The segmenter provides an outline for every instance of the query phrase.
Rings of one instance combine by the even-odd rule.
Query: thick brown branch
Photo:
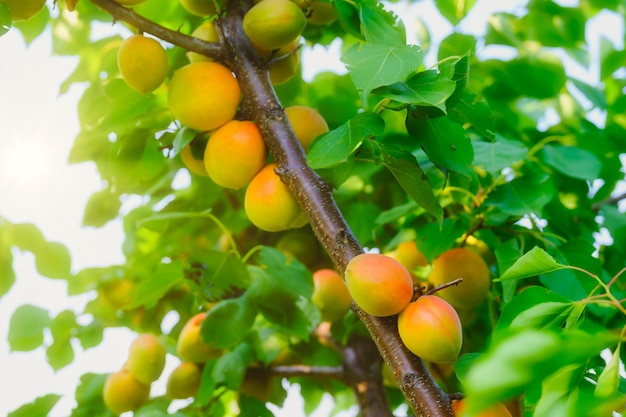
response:
[[[230,64],[226,59],[226,55],[224,49],[221,44],[205,41],[192,36],[186,35],[179,32],[162,26],[137,14],[131,9],[123,7],[118,3],[112,0],[89,0],[94,4],[111,14],[115,20],[125,22],[141,31],[155,36],[162,40],[181,47],[189,51],[195,52],[215,59],[226,64]]]

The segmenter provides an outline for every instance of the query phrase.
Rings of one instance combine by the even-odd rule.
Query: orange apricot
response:
[[[113,412],[119,414],[129,411],[134,411],[144,404],[148,400],[150,393],[150,385],[141,382],[132,375],[126,367],[109,375],[106,380],[103,389],[103,400],[105,405]]]
[[[306,152],[313,140],[322,134],[329,131],[329,127],[327,123],[317,110],[309,107],[298,105],[286,107],[285,112],[297,138]]]
[[[497,403],[497,404],[489,408],[478,413],[473,415],[475,417],[511,417],[511,414],[507,408],[501,403]],[[453,402],[451,406],[453,412],[456,417],[465,417],[466,402],[464,398]]]
[[[211,179],[220,186],[233,189],[240,189],[249,183],[252,179],[265,165],[268,155],[268,150],[259,130],[254,122],[248,121],[231,120],[219,128],[211,135],[206,147],[204,155],[204,162],[206,171]]]
[[[400,313],[410,302],[413,296],[413,281],[411,276],[404,266],[396,260],[388,256],[374,253],[366,253],[355,256],[348,262],[345,273],[345,281],[349,291],[356,304],[367,313],[376,316],[390,316]]]
[[[275,232],[303,226],[306,222],[306,217],[297,201],[275,171],[279,167],[274,163],[266,165],[250,182],[244,196],[244,209],[250,221],[259,228],[266,231]]]
[[[231,71],[223,65],[213,62],[196,62],[187,65],[175,71],[170,82],[168,93],[168,104],[172,115],[184,125],[197,130],[204,131],[212,130],[221,126],[234,118],[241,99],[241,91],[237,80]]]
[[[320,269],[313,273],[314,292],[313,290],[312,300],[320,309],[322,320],[330,322],[334,322],[340,320],[349,310],[352,298],[341,276],[337,271],[330,269]]]
[[[202,322],[206,316],[206,312],[201,312],[190,318],[181,331],[178,338],[177,347],[178,356],[184,361],[199,363],[203,363],[210,359],[218,357],[222,354],[222,351],[214,348],[205,342],[201,337],[200,331]]]
[[[483,258],[475,252],[467,248],[455,248],[446,251],[434,260],[431,272],[428,277],[428,281],[434,286],[445,284],[458,278],[463,278],[463,281],[458,285],[446,288],[437,292],[437,295],[451,303],[455,307],[461,309],[469,309],[477,306],[487,297],[491,283],[489,268]]]
[[[437,363],[449,363],[456,360],[460,351],[462,343],[462,326],[458,315],[453,307],[446,300],[434,295],[424,295],[408,305],[398,316],[398,330],[401,340],[409,350],[426,361]]]

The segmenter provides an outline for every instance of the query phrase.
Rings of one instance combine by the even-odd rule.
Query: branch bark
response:
[[[338,271],[343,272],[350,259],[364,251],[347,224],[334,200],[331,187],[326,183],[306,164],[305,153],[296,137],[269,79],[268,62],[259,58],[243,30],[241,23],[244,11],[238,2],[228,2],[229,11],[217,20],[217,26],[220,33],[221,44],[205,42],[158,25],[119,5],[112,0],[89,0],[107,11],[116,19],[128,23],[142,31],[189,50],[210,56],[229,66],[237,76],[251,116],[258,126],[279,168],[279,174],[305,211],[316,236],[326,249]],[[400,339],[397,329],[397,317],[377,317],[368,315],[352,302],[352,308],[367,328],[378,350],[393,372],[405,397],[417,416],[430,416],[453,417],[448,396],[437,385],[422,360],[408,351]],[[379,394],[384,392],[381,387],[375,387]]]

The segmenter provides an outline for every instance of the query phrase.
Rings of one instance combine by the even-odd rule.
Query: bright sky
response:
[[[78,132],[76,108],[82,89],[78,86],[73,87],[68,94],[58,97],[58,86],[75,67],[75,59],[51,56],[49,36],[44,36],[26,48],[20,34],[13,31],[0,38],[4,58],[0,62],[0,124],[3,133],[0,139],[0,215],[15,223],[30,222],[39,226],[47,239],[64,243],[71,251],[73,272],[88,267],[124,262],[121,252],[122,232],[119,221],[98,229],[81,227],[82,213],[89,196],[101,187],[94,165],[89,163],[71,166],[66,163],[74,137]],[[12,290],[0,300],[0,415],[4,415],[38,396],[53,393],[64,394],[62,399],[49,417],[65,416],[73,406],[73,393],[82,372],[104,373],[118,370],[134,335],[124,331],[106,331],[104,346],[84,352],[77,344],[75,362],[55,374],[47,363],[44,349],[23,353],[9,353],[6,337],[12,312],[21,304],[30,303],[49,310],[52,316],[65,309],[81,310],[89,296],[68,298],[65,283],[40,277],[35,269],[32,255],[15,252],[14,266],[18,278]],[[476,9],[464,24],[465,30],[480,31],[485,28],[484,11],[501,6],[500,2],[486,0],[478,2]],[[285,407],[286,415],[293,417],[303,408],[296,396],[292,396]],[[430,28],[440,28],[439,33],[446,33],[450,25],[437,16],[427,20]],[[434,16],[431,2],[420,2],[421,16]],[[619,46],[623,35],[618,29],[607,35]],[[317,57],[313,62],[332,62],[332,68],[340,68],[338,61]],[[164,393],[163,377],[152,392],[157,395]],[[407,33],[414,34],[414,22],[406,21]],[[170,358],[164,375],[177,363]],[[508,10],[523,1],[512,1],[507,4]],[[327,415],[328,401],[324,410],[320,410],[319,416]],[[403,17],[415,14],[402,11],[398,14]],[[432,36],[435,44],[440,37],[437,32]],[[338,53],[338,44],[333,49]]]

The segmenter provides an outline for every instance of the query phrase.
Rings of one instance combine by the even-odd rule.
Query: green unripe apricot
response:
[[[245,33],[254,44],[265,49],[272,50],[281,48],[296,40],[302,32],[307,22],[305,15],[297,5],[288,0],[262,0],[247,12],[243,19],[243,28]]]
[[[130,347],[128,359],[126,365],[129,371],[136,379],[145,384],[149,384],[157,380],[160,376],[164,368],[166,359],[166,350],[163,344],[155,335],[149,334],[141,334],[133,341]]]

